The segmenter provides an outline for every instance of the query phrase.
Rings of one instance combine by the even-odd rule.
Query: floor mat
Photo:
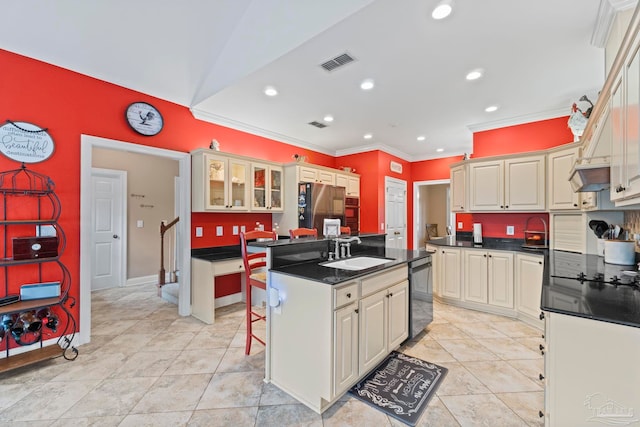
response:
[[[448,372],[446,368],[395,351],[390,354],[366,377],[349,390],[350,394],[359,399],[395,418],[411,426],[415,426],[431,398]]]

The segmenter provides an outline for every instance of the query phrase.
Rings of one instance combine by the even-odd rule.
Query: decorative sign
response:
[[[391,161],[390,164],[390,170],[397,173],[402,173],[403,168],[401,164],[397,162],[393,161]]]
[[[47,130],[26,122],[13,122],[7,119],[7,123],[0,127],[0,152],[7,157],[13,160],[24,163],[37,163],[46,160],[53,154],[54,148],[54,143]]]

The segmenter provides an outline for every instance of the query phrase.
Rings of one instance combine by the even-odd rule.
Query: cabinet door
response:
[[[348,186],[348,175],[336,174],[336,179],[335,184],[336,186],[345,188],[345,192],[348,192],[347,188]]]
[[[388,351],[395,349],[408,337],[408,322],[409,310],[408,281],[404,281],[389,288],[388,293],[388,326],[389,330],[388,335]]]
[[[247,162],[229,158],[228,165],[229,170],[227,178],[228,192],[228,206],[233,210],[248,210],[249,206],[249,173],[250,167]]]
[[[624,194],[623,172],[624,160],[624,111],[623,98],[622,81],[620,78],[613,86],[610,103],[611,101],[610,109],[612,134],[611,141],[610,185],[610,201],[622,200]]]
[[[348,176],[347,189],[347,195],[350,196],[359,196],[360,194],[360,177]]]
[[[205,186],[206,196],[206,209],[225,209],[228,205],[227,182],[228,170],[227,172],[228,163],[226,158],[208,155],[204,157],[206,161],[207,181],[208,185]]]
[[[325,184],[335,185],[336,181],[336,175],[335,173],[319,169],[318,168],[316,176],[317,182],[319,182]]]
[[[264,210],[268,210],[268,193],[269,171],[268,166],[259,164],[252,163],[252,195],[253,197],[251,209],[255,211]]]
[[[482,162],[469,165],[470,205],[470,210],[477,211],[492,211],[504,209],[504,185],[503,160],[498,161]]]
[[[524,314],[532,318],[538,319],[541,311],[540,305],[544,266],[543,262],[544,258],[540,256],[521,254],[516,254],[515,263],[515,278],[517,294],[517,311]]]
[[[513,254],[505,252],[496,252],[488,251],[488,302],[492,305],[507,308],[514,308],[514,277]]]
[[[359,330],[359,375],[366,373],[376,366],[387,354],[387,315],[388,311],[387,306],[387,290],[385,289],[360,300],[359,305],[359,315],[360,319]]]
[[[630,58],[626,72],[626,103],[625,126],[626,131],[624,136],[625,140],[624,167],[624,197],[628,198],[640,195],[640,47],[637,47]]]
[[[466,165],[462,165],[451,169],[450,175],[451,177],[451,195],[452,211],[457,211],[464,212],[467,205],[466,200]]]
[[[432,256],[432,272],[433,290],[433,294],[437,296],[441,296],[440,289],[440,274],[439,276],[440,268],[440,251],[438,247],[427,244],[426,246],[426,250],[432,253],[431,258]]]
[[[271,166],[269,169],[269,173],[270,177],[269,184],[270,207],[272,211],[282,211],[284,207],[283,204],[283,170],[281,167]]]
[[[545,210],[546,204],[545,169],[545,155],[539,156],[529,156],[521,158],[511,159],[504,160],[505,178],[505,196],[504,205],[506,210],[515,211]]]
[[[316,177],[317,173],[315,168],[308,167],[304,166],[299,166],[298,168],[299,178],[299,182],[312,182],[310,183],[316,182],[317,178]]]
[[[334,335],[334,397],[349,388],[358,376],[358,316],[356,304],[352,304],[339,309],[334,312],[334,324],[335,328]]]
[[[464,299],[468,301],[486,304],[488,300],[487,285],[487,251],[470,249],[463,251],[464,257]]]
[[[446,248],[440,251],[440,278],[441,276],[440,287],[442,296],[459,299],[461,298],[461,285],[462,281],[461,266],[461,253],[459,249]]]
[[[575,210],[580,209],[579,193],[575,193],[568,179],[569,173],[577,157],[578,148],[572,148],[560,151],[549,154],[548,158],[549,172],[549,188],[548,192],[549,196],[549,210],[561,209],[566,210]]]

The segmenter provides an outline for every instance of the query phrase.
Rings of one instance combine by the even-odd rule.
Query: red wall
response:
[[[462,222],[462,228],[458,228],[458,224],[455,225],[457,232],[472,232],[473,228],[473,223],[481,223],[484,237],[524,239],[525,224],[530,217],[528,226],[530,231],[542,231],[544,227],[541,221],[533,218],[539,217],[543,219],[549,227],[549,215],[545,212],[539,213],[460,213],[456,215],[456,222]],[[506,225],[514,226],[514,235],[506,235]]]
[[[450,179],[450,165],[457,162],[461,161],[463,157],[461,156],[453,156],[455,157],[450,157],[413,162],[412,167],[411,182],[422,181],[437,180],[446,179]]]

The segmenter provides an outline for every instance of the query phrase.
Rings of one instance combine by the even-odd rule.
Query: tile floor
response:
[[[155,287],[129,287],[95,292],[92,297],[93,323],[92,343],[79,347],[79,357],[72,362],[59,358],[0,375],[0,425],[23,426],[261,426],[403,426],[399,422],[347,395],[320,416],[273,386],[263,382],[264,348],[255,341],[250,356],[244,356],[244,305],[236,304],[216,311],[216,324],[207,325],[191,317],[178,317],[176,306],[157,297]],[[420,421],[419,426],[543,426],[537,411],[543,407],[543,386],[537,375],[543,371],[543,359],[538,349],[541,333],[519,321],[436,303],[434,321],[420,337],[404,346],[400,351],[449,368],[449,372]]]

